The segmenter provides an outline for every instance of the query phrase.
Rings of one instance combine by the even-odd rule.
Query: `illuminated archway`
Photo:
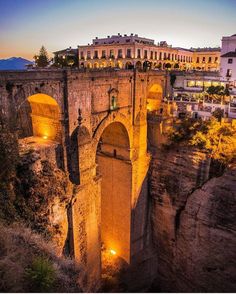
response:
[[[101,68],[105,68],[107,66],[106,63],[107,62],[102,62],[100,65]]]
[[[96,69],[99,68],[99,65],[96,61],[94,64],[94,68]]]
[[[115,65],[114,61],[109,61],[108,66],[111,67],[115,67]]]
[[[160,109],[161,102],[163,97],[163,90],[161,85],[159,84],[153,84],[149,89],[147,96],[147,110],[150,111],[155,111]]]
[[[97,173],[102,176],[101,187],[101,235],[102,241],[106,249],[113,250],[121,257],[128,261],[130,257],[130,231],[131,209],[132,173],[132,168],[130,160],[130,145],[128,133],[124,125],[119,122],[113,122],[105,128],[98,142],[96,160],[98,165],[97,168]]]
[[[92,68],[92,65],[89,61],[87,64],[87,68],[90,69]]]
[[[123,65],[121,61],[119,59],[117,62],[117,66],[118,68],[122,68]]]
[[[60,109],[58,104],[55,99],[45,94],[40,93],[31,96],[27,99],[30,104],[31,110],[31,114],[33,131],[33,135],[60,142],[61,138],[61,134],[60,113]]]

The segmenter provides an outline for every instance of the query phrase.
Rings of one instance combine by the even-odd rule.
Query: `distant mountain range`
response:
[[[33,62],[23,58],[19,57],[12,57],[8,59],[0,59],[0,70],[22,70],[26,69],[26,65],[31,64],[33,64]]]

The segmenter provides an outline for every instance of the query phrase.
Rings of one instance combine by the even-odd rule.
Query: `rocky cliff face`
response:
[[[165,150],[154,155],[150,172],[150,189],[153,206],[152,214],[154,241],[158,255],[157,287],[162,291],[183,292],[225,292],[236,291],[236,273],[235,266],[236,254],[235,250],[236,238],[235,230],[236,226],[235,216],[236,210],[236,164],[230,166],[222,176],[207,180],[209,172],[209,161],[206,154],[197,150],[191,150],[183,146],[170,151]]]
[[[17,150],[17,143],[14,139],[14,137],[9,135],[4,137],[2,132],[0,140],[5,148],[5,153],[1,152],[3,167],[6,171],[1,172],[0,187],[0,203],[2,204],[0,210],[0,221],[4,221],[8,224],[14,222],[24,222],[35,231],[41,233],[49,239],[53,239],[57,244],[61,255],[66,248],[68,232],[68,225],[67,206],[69,205],[72,195],[72,186],[66,173],[58,167],[55,160],[48,161],[47,157],[55,158],[51,154],[55,154],[55,146],[51,145],[42,149],[32,148],[33,144],[25,146],[23,141],[19,145],[19,150]]]

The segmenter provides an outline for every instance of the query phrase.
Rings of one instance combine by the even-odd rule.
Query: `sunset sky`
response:
[[[32,60],[34,54],[38,53],[40,47],[44,45],[50,53],[71,46],[75,48],[79,45],[90,43],[95,36],[102,37],[118,33],[125,34],[136,33],[144,37],[150,37],[156,42],[165,40],[170,44],[187,48],[194,47],[220,46],[222,36],[236,34],[236,0],[166,0],[121,0],[117,1],[95,0],[0,0],[0,58],[16,57],[20,56]]]

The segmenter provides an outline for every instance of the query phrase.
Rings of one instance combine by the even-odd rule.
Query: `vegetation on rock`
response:
[[[80,267],[76,263],[76,262],[64,257],[60,257],[57,252],[57,248],[53,243],[45,241],[41,235],[32,232],[32,230],[22,225],[16,224],[9,226],[5,226],[0,223],[0,292],[81,292],[81,288],[82,280],[79,280],[79,277],[84,277]]]
[[[236,128],[233,124],[222,122],[213,117],[210,120],[204,121],[200,119],[196,120],[188,118],[181,121],[175,124],[173,128],[169,134],[169,138],[171,143],[183,142],[187,142],[189,146],[194,146],[206,151],[210,154],[211,158],[215,159],[225,164],[229,163],[236,155]]]

